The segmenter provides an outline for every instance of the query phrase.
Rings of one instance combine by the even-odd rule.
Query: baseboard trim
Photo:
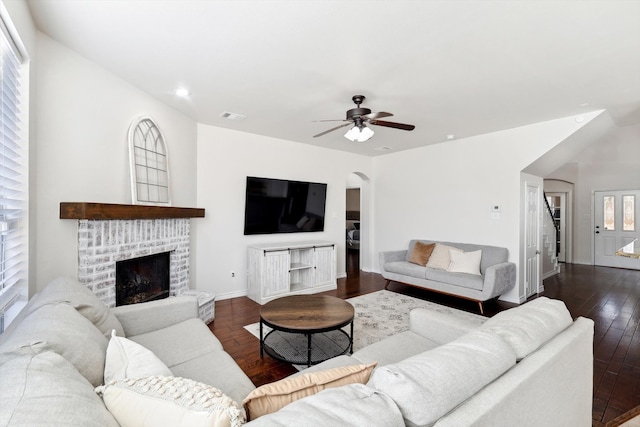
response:
[[[246,297],[248,294],[247,290],[242,290],[244,291],[238,291],[230,292],[222,294],[216,294],[216,300],[223,300],[241,297]]]

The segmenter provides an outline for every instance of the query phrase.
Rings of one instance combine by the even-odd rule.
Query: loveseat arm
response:
[[[159,300],[127,305],[116,307],[111,309],[113,314],[115,315],[122,325],[126,336],[133,336],[161,329],[181,322],[193,318],[198,318],[198,302],[196,298],[191,296],[180,296],[176,297],[171,297]]]
[[[487,267],[484,276],[483,294],[485,294],[487,299],[490,299],[501,295],[511,289],[516,284],[516,267],[515,263],[509,262],[504,262]]]
[[[380,271],[384,273],[384,265],[388,262],[406,261],[407,250],[397,250],[395,251],[390,251],[380,252],[379,257],[380,267]]]
[[[445,344],[453,340],[478,327],[478,323],[455,316],[435,311],[422,308],[417,308],[410,311],[409,324],[410,330],[439,344]]]

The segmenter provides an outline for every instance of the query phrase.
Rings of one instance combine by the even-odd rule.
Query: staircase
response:
[[[546,194],[544,194],[544,200],[546,208],[543,217],[543,222],[542,226],[543,231],[541,252],[542,264],[542,280],[560,273],[560,265],[558,261],[558,249],[557,244],[559,233],[559,227],[554,220],[552,211],[547,200]]]

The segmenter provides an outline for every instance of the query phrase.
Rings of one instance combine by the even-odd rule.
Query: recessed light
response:
[[[583,103],[579,105],[580,108],[584,108],[589,107],[589,103]]]
[[[447,140],[451,140],[455,139],[455,135],[453,134],[448,134],[447,136],[446,134],[446,138]]]
[[[387,146],[382,146],[374,148],[375,150],[380,151],[387,151],[392,149],[391,147]]]
[[[175,90],[175,95],[182,98],[185,98],[189,97],[190,93],[188,89],[184,88],[179,88]]]

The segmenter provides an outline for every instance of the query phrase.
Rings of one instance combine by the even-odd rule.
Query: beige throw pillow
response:
[[[427,266],[426,265],[436,245],[435,243],[426,244],[419,241],[417,241],[414,246],[408,260],[409,262],[423,266]]]
[[[315,394],[325,389],[355,383],[366,384],[377,362],[365,365],[355,365],[335,368],[298,375],[258,387],[254,390],[244,399],[243,404],[249,421],[264,415],[275,412],[288,404],[301,398]]]
[[[435,269],[446,270],[449,268],[450,260],[450,250],[461,252],[463,252],[461,249],[455,248],[444,244],[436,243],[435,247],[425,267],[427,267]]]
[[[481,250],[470,252],[465,252],[451,251],[450,249],[450,264],[447,271],[471,274],[476,275],[481,275],[480,266],[482,256],[482,252]]]
[[[243,425],[246,421],[240,405],[214,387],[186,378],[153,376],[144,378],[113,381],[103,386],[96,388],[96,392],[102,395],[105,405],[121,426],[154,427],[161,426],[184,427],[237,427]]]

